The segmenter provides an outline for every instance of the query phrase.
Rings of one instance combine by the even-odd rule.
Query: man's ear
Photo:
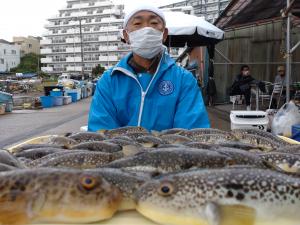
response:
[[[168,30],[166,27],[163,34],[163,42],[165,42],[168,36]]]
[[[130,44],[129,39],[129,37],[127,32],[124,28],[123,32],[123,36],[127,44]]]

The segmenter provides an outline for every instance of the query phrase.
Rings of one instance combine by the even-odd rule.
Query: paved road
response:
[[[60,134],[69,132],[78,131],[81,126],[86,125],[87,121],[90,102],[92,98],[88,98],[72,104],[64,106],[51,108],[40,110],[14,110],[13,113],[7,114],[0,116],[0,148],[3,148],[30,138],[43,135],[52,134]]]
[[[40,110],[16,110],[11,113],[0,116],[0,149],[23,141],[35,137],[50,134],[61,134],[69,132],[79,131],[79,128],[87,124],[88,113],[91,100],[91,97],[80,101],[74,104],[58,107]],[[230,130],[229,115],[213,108],[208,108],[209,115],[212,127],[224,130]]]
[[[218,108],[212,107],[207,107],[207,109],[209,116],[211,124],[211,127],[213,128],[222,129],[220,130],[230,131],[230,113],[224,110],[219,110]]]

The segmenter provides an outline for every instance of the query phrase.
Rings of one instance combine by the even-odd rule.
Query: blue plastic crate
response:
[[[11,102],[13,101],[13,95],[5,92],[0,91],[0,101],[3,102],[8,102],[6,101]]]
[[[48,108],[53,107],[53,97],[51,96],[42,96],[40,97],[43,108]]]
[[[72,102],[77,102],[77,93],[68,93],[68,96],[71,96],[72,100]]]
[[[61,91],[50,91],[50,96],[54,97],[59,96],[63,96],[63,92]]]

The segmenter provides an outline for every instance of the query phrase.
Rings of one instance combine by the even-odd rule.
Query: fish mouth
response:
[[[185,215],[184,213],[179,213],[175,210],[173,211],[170,209],[164,209],[150,203],[143,202],[139,202],[136,207],[136,210],[145,217],[155,222],[160,224],[179,225],[209,225],[208,221],[198,216],[194,216],[189,213],[189,215]]]
[[[108,219],[112,217],[119,208],[122,200],[122,196],[119,190],[114,188],[108,196],[101,201],[97,201],[91,204],[83,204],[73,205],[69,204],[62,207],[50,204],[48,205],[46,204],[42,210],[38,214],[34,219],[34,223],[77,223],[75,224],[82,223],[91,223]]]

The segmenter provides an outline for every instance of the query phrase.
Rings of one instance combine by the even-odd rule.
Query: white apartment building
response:
[[[209,22],[213,23],[215,20],[227,6],[229,4],[230,0],[184,0],[186,1],[181,1],[171,4],[160,7],[163,8],[179,8],[185,6],[192,6],[193,8],[193,12],[196,16],[203,17]]]
[[[20,63],[20,50],[19,46],[15,46],[14,44],[9,42],[2,39],[0,39],[0,72],[9,72],[11,68],[17,67]]]
[[[120,32],[122,29],[124,14],[124,5],[115,5],[109,0],[67,0],[67,6],[59,11],[58,15],[48,19],[49,23],[45,26],[47,30],[43,40],[41,40],[41,54],[45,56],[40,60],[43,65],[42,71],[54,74],[60,74],[63,72],[78,72],[91,73],[92,69],[99,64],[107,68],[114,65],[129,51],[128,46],[120,41]]]

